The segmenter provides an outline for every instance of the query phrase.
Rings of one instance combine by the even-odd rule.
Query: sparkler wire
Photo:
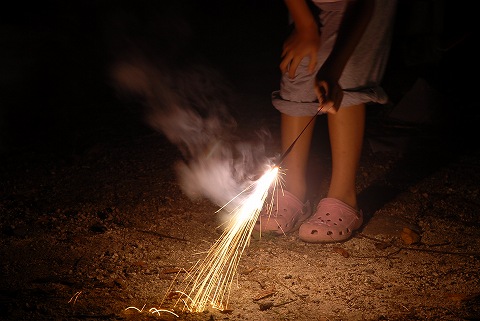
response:
[[[278,166],[282,165],[281,164],[289,153],[290,153],[294,146],[297,141],[303,133],[308,127],[320,112],[321,110],[322,109],[318,109],[316,113],[309,121],[303,129],[289,147],[280,157],[277,163],[275,164]]]

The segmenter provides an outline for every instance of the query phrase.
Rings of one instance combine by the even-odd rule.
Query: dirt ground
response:
[[[109,99],[96,99],[99,89],[74,103],[85,113],[74,128],[62,128],[67,148],[53,150],[45,145],[16,146],[3,152],[0,191],[0,320],[11,320],[300,320],[480,320],[480,151],[478,144],[464,139],[472,136],[480,119],[477,107],[463,96],[463,116],[439,117],[430,111],[424,112],[429,122],[399,120],[398,106],[429,105],[437,91],[424,86],[418,69],[405,76],[403,64],[388,71],[385,84],[393,100],[388,106],[369,106],[365,141],[357,183],[360,203],[366,218],[364,225],[350,240],[342,243],[310,244],[300,241],[295,232],[279,237],[252,235],[239,263],[225,310],[208,309],[203,312],[191,313],[169,293],[181,289],[183,274],[223,235],[216,204],[205,198],[191,200],[181,189],[173,167],[182,156],[176,146],[145,124],[137,105],[112,95]],[[271,107],[269,94],[277,85],[277,66],[272,62],[279,52],[259,52],[263,59],[250,63],[238,59],[226,69],[244,109],[238,120],[240,137],[262,126],[270,132],[272,139],[265,142],[267,157],[278,153],[279,121],[277,112]],[[312,152],[312,165],[309,171],[312,203],[316,203],[327,192],[330,158],[327,139],[318,137]],[[326,132],[326,121],[318,120],[318,135]],[[153,313],[151,308],[169,309],[177,315],[167,312]],[[56,102],[63,106],[65,94]],[[11,94],[11,87],[1,89]],[[256,78],[251,81],[254,69]]]
[[[2,184],[1,213],[1,316],[3,320],[266,320],[474,320],[480,318],[479,297],[479,179],[480,153],[474,151],[453,157],[447,162],[433,168],[431,163],[423,164],[423,156],[407,164],[395,153],[385,152],[373,153],[366,148],[361,164],[358,187],[368,219],[362,230],[349,241],[339,244],[309,244],[299,241],[295,233],[280,237],[253,237],[240,262],[231,292],[227,313],[211,309],[201,313],[181,312],[177,306],[178,318],[166,313],[154,315],[146,311],[150,308],[171,308],[172,298],[160,304],[172,285],[178,269],[187,269],[220,237],[219,220],[214,212],[219,208],[207,200],[192,201],[184,195],[176,182],[172,166],[176,154],[160,134],[146,134],[136,138],[94,147],[70,162],[55,160],[12,164]],[[406,227],[421,239],[411,243],[402,233]],[[126,308],[132,306],[145,310],[141,312]]]

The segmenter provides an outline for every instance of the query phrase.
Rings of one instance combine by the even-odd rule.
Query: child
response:
[[[277,234],[287,233],[299,227],[299,236],[301,240],[315,243],[344,241],[351,237],[353,231],[359,228],[363,222],[362,211],[358,208],[356,190],[356,175],[362,148],[365,119],[365,108],[367,103],[387,103],[387,96],[380,85],[389,54],[396,4],[396,0],[285,0],[294,28],[290,36],[284,43],[280,67],[282,74],[280,89],[272,94],[272,103],[281,113],[282,148],[284,152],[306,127],[282,164],[287,169],[284,192],[276,194],[276,203],[271,213],[264,208],[254,229],[259,231]],[[320,200],[313,214],[307,196],[306,170],[314,126],[314,121],[307,127],[308,122],[318,113],[327,115],[332,157],[332,173],[327,197]]]

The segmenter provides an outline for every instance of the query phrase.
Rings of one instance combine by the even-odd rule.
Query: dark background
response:
[[[223,74],[235,93],[255,89],[259,95],[265,95],[265,109],[273,109],[268,103],[270,92],[277,87],[279,76],[278,68],[282,42],[288,33],[287,14],[282,1],[267,0],[225,1],[177,1],[173,3],[161,1],[44,1],[31,3],[15,2],[0,14],[0,152],[4,159],[28,155],[54,154],[60,157],[70,157],[100,142],[104,143],[151,131],[143,122],[142,109],[137,101],[118,94],[109,77],[109,69],[116,60],[135,49],[150,57],[183,67],[193,62],[207,65]],[[460,143],[468,138],[479,119],[477,100],[474,96],[477,81],[471,80],[479,66],[473,48],[475,12],[469,1],[418,1],[400,1],[391,56],[384,83],[393,105],[398,104],[419,78],[424,79],[441,96],[441,102],[429,116]],[[254,112],[240,102],[232,107],[237,114]]]

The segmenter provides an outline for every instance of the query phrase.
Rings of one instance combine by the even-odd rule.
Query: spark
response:
[[[285,174],[277,165],[268,165],[266,172],[259,178],[220,208],[217,213],[224,209],[230,204],[244,196],[236,207],[229,211],[230,219],[225,223],[225,227],[221,237],[211,246],[203,260],[199,260],[188,270],[182,269],[178,270],[160,305],[164,306],[165,302],[175,296],[176,298],[173,303],[173,308],[169,309],[152,307],[147,311],[153,314],[169,313],[179,318],[173,309],[183,303],[182,311],[186,310],[190,312],[202,312],[210,307],[223,311],[227,310],[231,289],[240,259],[245,249],[249,244],[251,234],[263,207],[270,213],[273,206],[275,193],[282,184],[282,178],[280,174]],[[178,280],[181,273],[185,273],[185,278],[179,283],[183,290],[173,290],[174,285]],[[124,310],[132,309],[142,313],[145,309],[145,304],[141,309],[131,306]],[[265,204],[269,195],[271,195],[269,202]]]
[[[144,303],[144,306],[140,309],[136,307],[132,306],[125,308],[125,310],[128,310],[133,309],[139,312],[143,312],[144,309],[146,305]]]
[[[82,292],[83,291],[77,291],[70,299],[68,302],[69,303],[73,303],[74,306],[78,298]]]
[[[179,315],[178,315],[172,311],[167,309],[159,309],[151,307],[149,310],[150,313],[155,314],[155,313],[159,315],[162,313],[169,313],[177,317],[179,317]],[[143,312],[146,305],[144,304],[142,308],[140,309],[136,307],[133,306],[125,308],[125,310],[129,310],[132,309],[137,311],[140,313],[142,313]]]
[[[272,187],[274,191],[279,183],[279,175],[280,167],[272,166],[256,181],[250,185],[238,195],[234,199],[245,193],[247,196],[243,202],[230,211],[231,217],[226,223],[224,231],[220,237],[211,247],[203,260],[199,260],[187,273],[183,281],[184,291],[175,291],[181,294],[175,305],[182,302],[187,310],[191,312],[203,312],[209,307],[220,310],[226,310],[228,305],[232,283],[241,257],[250,240],[251,233]],[[233,199],[222,207],[219,211],[233,201]]]

